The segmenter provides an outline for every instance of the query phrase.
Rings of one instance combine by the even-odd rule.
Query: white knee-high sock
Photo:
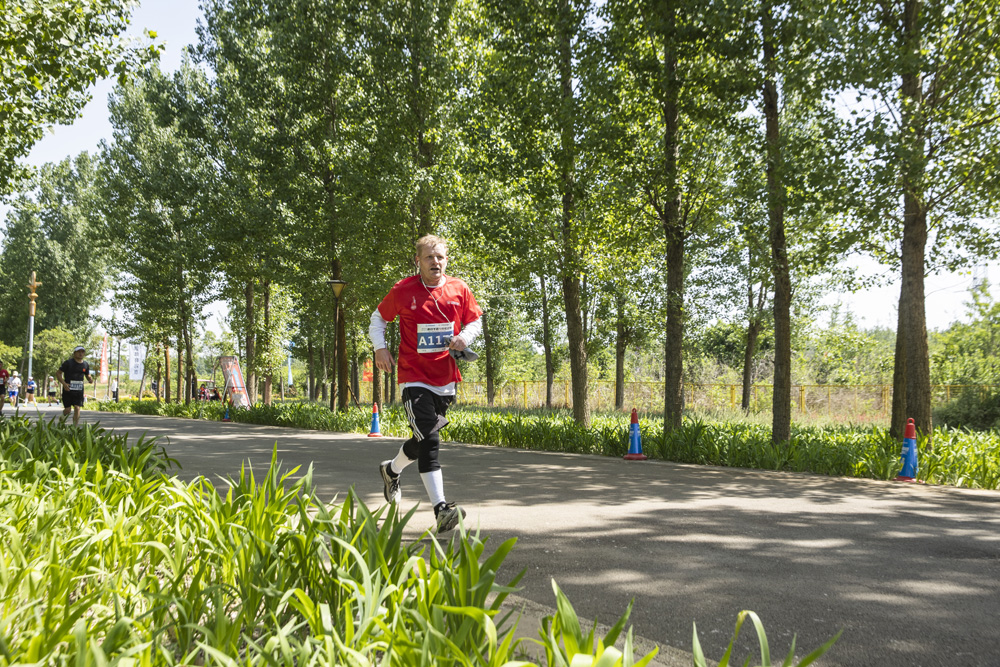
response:
[[[445,497],[443,489],[443,477],[440,469],[429,472],[420,474],[432,506],[433,507],[445,501]]]
[[[413,460],[409,459],[404,452],[402,446],[396,456],[391,462],[390,467],[391,471],[397,475],[401,473],[407,466],[413,462]]]

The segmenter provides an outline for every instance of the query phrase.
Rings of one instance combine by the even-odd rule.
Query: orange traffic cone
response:
[[[382,437],[382,434],[380,433],[379,412],[377,403],[373,403],[372,419],[370,431],[367,437]]]
[[[631,413],[629,452],[624,457],[625,460],[647,460],[648,457],[642,453],[641,440],[637,412],[634,407]]]

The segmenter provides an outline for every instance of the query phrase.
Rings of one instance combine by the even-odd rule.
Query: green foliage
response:
[[[936,423],[954,428],[966,428],[971,429],[1000,431],[1000,392],[987,390],[979,387],[967,387],[951,402],[936,409],[934,414]]]
[[[128,26],[132,3],[127,0],[8,0],[0,5],[0,158],[0,196],[6,195],[22,172],[16,164],[42,136],[47,126],[72,122],[90,98],[88,90],[98,79],[114,74],[122,81],[141,64],[158,55],[158,47],[131,45],[120,38]]]
[[[167,474],[173,462],[149,439],[128,447],[127,436],[89,425],[79,429],[27,419],[0,420],[0,601],[6,611],[0,633],[0,661],[4,664],[140,664],[166,667],[179,664],[270,666],[285,665],[495,666],[532,663],[511,661],[522,652],[513,637],[512,613],[500,608],[520,577],[505,585],[496,576],[516,540],[511,538],[487,554],[485,538],[460,529],[450,541],[407,542],[403,535],[416,510],[400,516],[390,504],[372,512],[350,491],[343,503],[323,504],[313,491],[311,471],[281,471],[276,452],[263,475],[244,467],[219,490],[202,476],[187,484]],[[651,655],[636,663],[628,639],[622,652],[609,646],[627,621],[627,612],[596,653],[580,642],[579,623],[571,605],[555,586],[558,606],[539,642],[548,655],[588,657],[587,664],[644,665]]]
[[[931,370],[932,382],[942,384],[1000,384],[1000,306],[990,292],[988,285],[985,281],[972,287],[966,307],[967,322],[956,322],[945,331],[932,337]]]
[[[772,667],[769,645],[763,625],[756,613],[744,610],[739,613],[733,636],[722,658],[718,663],[718,667],[729,667],[733,649],[740,631],[747,617],[751,619],[756,631],[760,648],[760,657],[759,667]],[[841,630],[832,638],[798,662],[794,662],[795,650],[795,637],[785,660],[781,663],[782,667],[805,667],[812,663],[827,652],[839,638],[843,631]],[[703,654],[697,634],[696,623],[693,629],[693,650],[695,667],[706,667],[707,663]]]
[[[79,344],[75,335],[65,329],[57,328],[43,330],[35,336],[33,354],[33,368],[40,387],[44,387],[44,382],[48,375],[53,376],[64,361],[72,356],[72,350]]]
[[[21,348],[5,344],[0,341],[0,365],[12,371],[17,365],[21,358]]]
[[[95,181],[97,169],[96,161],[85,152],[72,159],[68,158],[57,164],[45,164],[30,182],[32,188],[15,199],[8,213],[0,261],[4,269],[0,279],[0,293],[7,305],[0,313],[0,338],[18,344],[27,344],[28,293],[27,286],[33,271],[39,283],[35,324],[35,332],[57,327],[83,335],[92,327],[91,314],[103,298],[103,291],[107,284],[107,250],[97,239],[99,213]]]

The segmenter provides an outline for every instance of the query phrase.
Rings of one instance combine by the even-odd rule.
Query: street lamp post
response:
[[[28,378],[33,378],[33,338],[34,320],[36,307],[35,300],[38,295],[36,289],[42,284],[36,281],[36,272],[31,272],[31,281],[28,285],[29,291],[29,330],[28,353]]]
[[[331,392],[331,411],[338,409],[346,410],[348,399],[346,384],[347,378],[346,349],[346,328],[344,319],[341,315],[340,297],[347,284],[345,280],[336,279],[328,281],[335,296],[335,312],[336,360],[336,371],[337,393]]]

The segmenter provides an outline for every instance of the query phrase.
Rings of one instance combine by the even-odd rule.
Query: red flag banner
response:
[[[239,408],[248,408],[250,407],[247,393],[241,369],[238,360],[235,356],[222,356],[219,360],[220,367],[223,373],[225,380],[225,391],[232,399],[233,406]]]

